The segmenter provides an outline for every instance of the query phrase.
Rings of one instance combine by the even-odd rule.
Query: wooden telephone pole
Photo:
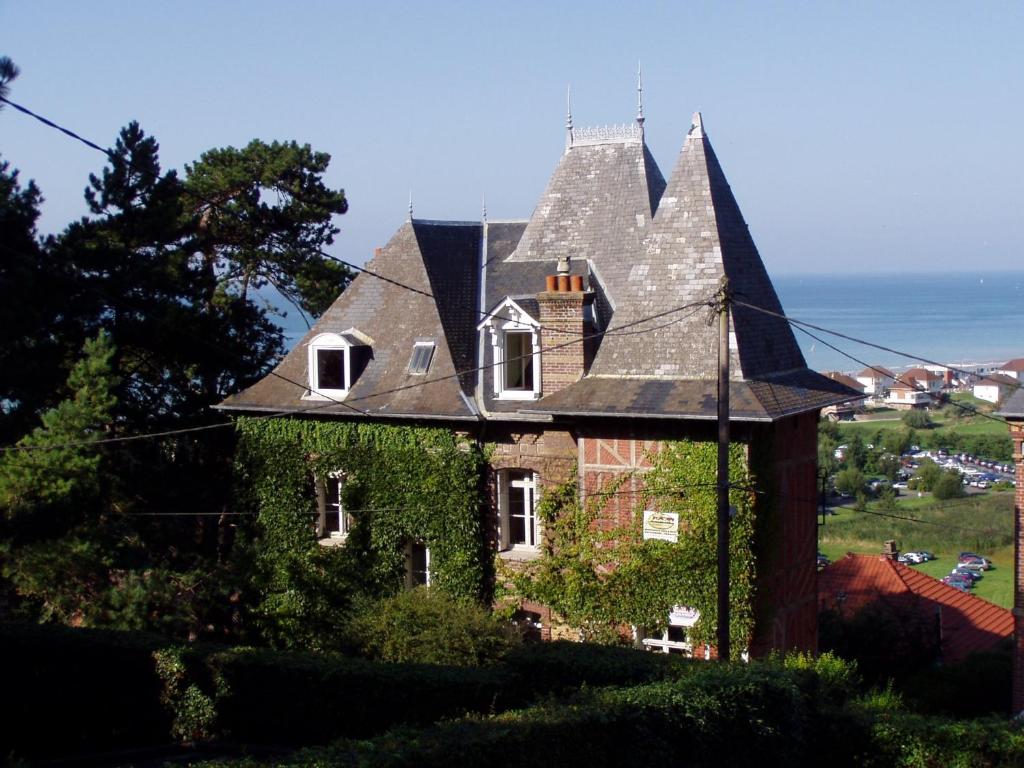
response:
[[[717,627],[717,652],[719,661],[727,662],[730,657],[730,595],[729,530],[730,516],[729,493],[729,365],[730,351],[729,336],[730,314],[730,290],[727,276],[722,277],[718,303],[719,321],[719,335],[718,354],[719,362],[717,422],[718,426],[717,509],[718,616]]]

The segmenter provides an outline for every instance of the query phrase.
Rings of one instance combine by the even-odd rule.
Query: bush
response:
[[[921,714],[940,715],[962,718],[969,718],[992,714],[1007,716],[1011,714],[1012,648],[1008,641],[1003,648],[989,652],[973,654],[958,664],[930,668],[907,680],[901,687],[904,697],[913,710]]]
[[[913,429],[927,429],[933,427],[934,425],[930,418],[929,414],[923,410],[912,409],[902,414],[901,419],[902,423]]]
[[[935,482],[932,488],[932,492],[934,497],[939,500],[946,500],[959,497],[964,495],[963,487],[960,473],[955,470],[951,469],[943,472]]]
[[[838,492],[854,496],[865,491],[866,481],[864,474],[859,469],[853,468],[849,468],[841,471],[835,476],[835,487]]]
[[[518,631],[509,624],[500,621],[489,611],[478,604],[452,597],[427,586],[405,591],[375,603],[354,618],[350,625],[353,641],[367,657],[380,661],[469,666],[494,664],[522,640]]]

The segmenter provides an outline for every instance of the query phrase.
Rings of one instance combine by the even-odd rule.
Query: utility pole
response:
[[[730,290],[727,276],[722,276],[719,296],[719,333],[718,356],[719,360],[717,420],[718,426],[717,510],[718,615],[717,630],[717,652],[719,661],[726,662],[730,659],[730,593],[729,532],[730,516],[729,493],[729,444],[730,440],[729,423],[729,365],[730,351],[729,336],[730,314]]]

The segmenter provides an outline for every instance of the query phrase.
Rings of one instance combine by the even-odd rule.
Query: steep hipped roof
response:
[[[624,127],[604,131],[580,132],[581,136],[590,136],[568,146],[535,209],[511,259],[515,261],[538,260],[556,260],[562,257],[584,261],[589,259],[599,264],[616,261],[634,250],[649,226],[653,212],[665,186],[664,178],[645,144],[638,128]]]
[[[477,405],[496,418],[546,418],[555,414],[620,415],[662,415],[672,418],[707,418],[717,375],[717,330],[707,325],[707,301],[728,274],[736,299],[781,314],[780,304],[697,115],[668,188],[646,146],[639,125],[575,133],[529,222],[436,222],[417,220],[406,223],[372,263],[372,270],[388,279],[361,274],[271,376],[224,402],[224,408],[354,415],[353,405],[370,416],[478,419]],[[593,298],[594,327],[610,332],[592,339],[596,355],[584,379],[536,402],[495,399],[493,387],[484,385],[493,351],[478,324],[508,296],[529,314],[561,256],[571,259],[570,273],[583,275]],[[735,419],[769,420],[846,401],[859,393],[808,370],[786,320],[735,304],[732,311],[732,378],[736,384],[732,412]],[[371,358],[341,405],[313,406],[302,396],[307,380],[307,345],[314,334],[356,328],[374,339]],[[438,346],[426,378],[410,376],[407,366],[414,342],[433,338]],[[672,310],[692,304],[689,316]]]
[[[822,608],[842,610],[849,617],[867,605],[879,601],[886,601],[913,610],[927,621],[934,621],[937,612],[941,619],[941,648],[943,660],[948,663],[960,661],[973,652],[988,650],[1013,633],[1013,617],[1011,612],[973,595],[958,590],[914,569],[882,556],[848,554],[825,568],[819,575],[819,601]]]
[[[721,277],[727,275],[736,298],[775,313],[783,311],[738,206],[697,114],[658,207],[653,223],[638,252],[621,255],[613,268],[599,265],[618,308],[610,330],[646,317],[710,299],[718,288]],[[689,310],[651,322],[651,326],[663,326],[644,334],[644,342],[638,345],[634,336],[606,336],[591,368],[593,376],[650,376],[679,379],[713,379],[717,377],[717,324],[709,324],[707,310]],[[732,311],[733,342],[731,376],[736,379],[754,379],[761,376],[806,368],[803,357],[787,321],[735,304]],[[674,317],[678,322],[665,326]]]
[[[371,271],[388,276],[394,283],[361,273],[269,375],[244,391],[227,398],[220,407],[231,410],[284,412],[350,416],[360,413],[377,417],[475,419],[479,418],[454,373],[472,368],[475,357],[475,298],[478,292],[480,224],[406,222],[368,266]],[[372,338],[372,356],[342,403],[306,400],[308,377],[308,344],[318,333],[338,333],[353,327]],[[411,351],[416,340],[434,340],[436,348],[426,377],[408,374]],[[401,283],[423,292],[415,293],[396,284]]]

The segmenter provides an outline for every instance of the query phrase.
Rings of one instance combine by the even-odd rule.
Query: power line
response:
[[[905,357],[930,365],[950,370],[968,377],[977,375],[976,373],[945,363],[941,363],[919,355],[895,349],[859,338],[831,329],[805,321],[790,317],[784,314],[748,303],[738,299],[733,303],[771,316],[782,319],[794,326],[802,326],[816,330],[883,351]],[[1013,385],[1013,389],[1019,389],[1024,383],[1019,382]],[[851,359],[856,359],[842,351],[837,350]],[[878,369],[872,366],[867,366],[877,371]]]
[[[103,148],[99,145],[27,108],[0,95],[0,101],[10,105],[20,112],[39,121],[45,125],[55,129],[90,148],[102,153],[111,160],[117,162],[122,160],[112,150]],[[375,271],[355,264],[315,247],[314,251],[320,256],[372,277],[400,288],[437,301],[432,293],[381,274]],[[193,191],[188,191],[192,196],[209,206],[229,215],[246,224],[237,212],[228,208],[222,203],[197,194]],[[498,314],[480,310],[476,313],[481,317],[509,321],[515,319]],[[138,170],[129,158],[122,158],[128,167],[134,170]],[[563,333],[560,329],[545,328]],[[269,233],[271,237],[276,237],[275,233]],[[544,330],[545,326],[537,326]]]

